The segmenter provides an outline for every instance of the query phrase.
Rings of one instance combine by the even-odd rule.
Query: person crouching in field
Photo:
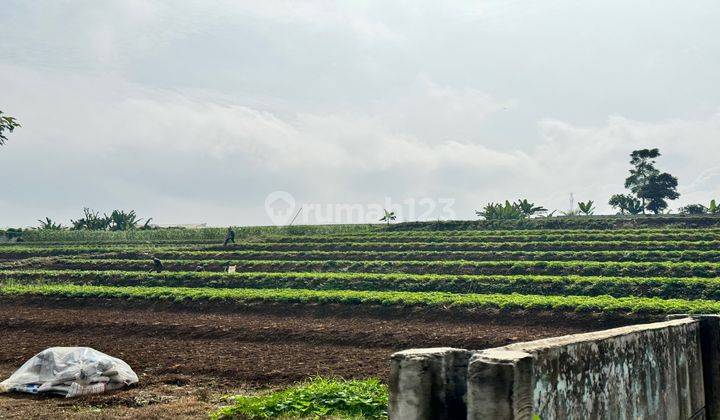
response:
[[[154,267],[149,270],[149,272],[153,272],[154,271],[158,273],[160,273],[163,271],[164,267],[160,259],[156,257],[152,257],[153,266]]]
[[[235,233],[231,227],[230,226],[227,230],[226,236],[225,239],[224,244],[225,248],[231,241],[234,245],[235,243]]]

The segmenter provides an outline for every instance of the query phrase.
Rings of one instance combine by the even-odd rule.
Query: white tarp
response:
[[[53,393],[71,397],[82,395],[99,393],[120,388],[138,382],[138,377],[126,362],[88,347],[51,347],[39,353],[25,363],[6,380],[0,383],[0,392],[6,392],[15,391],[35,394],[40,393]]]

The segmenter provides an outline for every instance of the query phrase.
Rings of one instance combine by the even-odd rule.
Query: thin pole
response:
[[[296,214],[293,218],[288,226],[292,226],[292,225],[297,217],[300,213],[302,210],[302,205]]]

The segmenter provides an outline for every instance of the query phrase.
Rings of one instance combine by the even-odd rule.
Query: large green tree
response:
[[[8,116],[4,116],[2,111],[0,111],[0,146],[4,145],[7,140],[6,133],[10,133],[16,128],[21,126],[14,117]]]
[[[655,166],[655,159],[661,155],[658,149],[646,149],[636,150],[631,153],[631,160],[630,162],[633,167],[630,171],[630,175],[625,181],[625,187],[629,189],[641,202],[643,209],[643,214],[647,210],[657,215],[669,206],[666,200],[672,200],[677,199],[680,195],[677,191],[677,187],[678,183],[677,178],[665,172],[661,173]]]

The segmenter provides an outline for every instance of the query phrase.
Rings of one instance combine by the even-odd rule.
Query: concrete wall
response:
[[[536,415],[543,419],[584,419],[601,418],[624,419],[680,419],[703,418],[706,392],[704,384],[700,321],[688,318],[665,322],[633,326],[522,343],[481,351],[468,351],[453,349],[410,350],[393,355],[389,415],[394,419],[468,418],[473,419],[531,419]],[[450,414],[448,400],[453,401]],[[458,407],[458,401],[465,402],[463,407]],[[715,321],[713,328],[718,329],[719,323]],[[427,379],[415,382],[414,377]],[[458,385],[465,380],[466,386]]]

